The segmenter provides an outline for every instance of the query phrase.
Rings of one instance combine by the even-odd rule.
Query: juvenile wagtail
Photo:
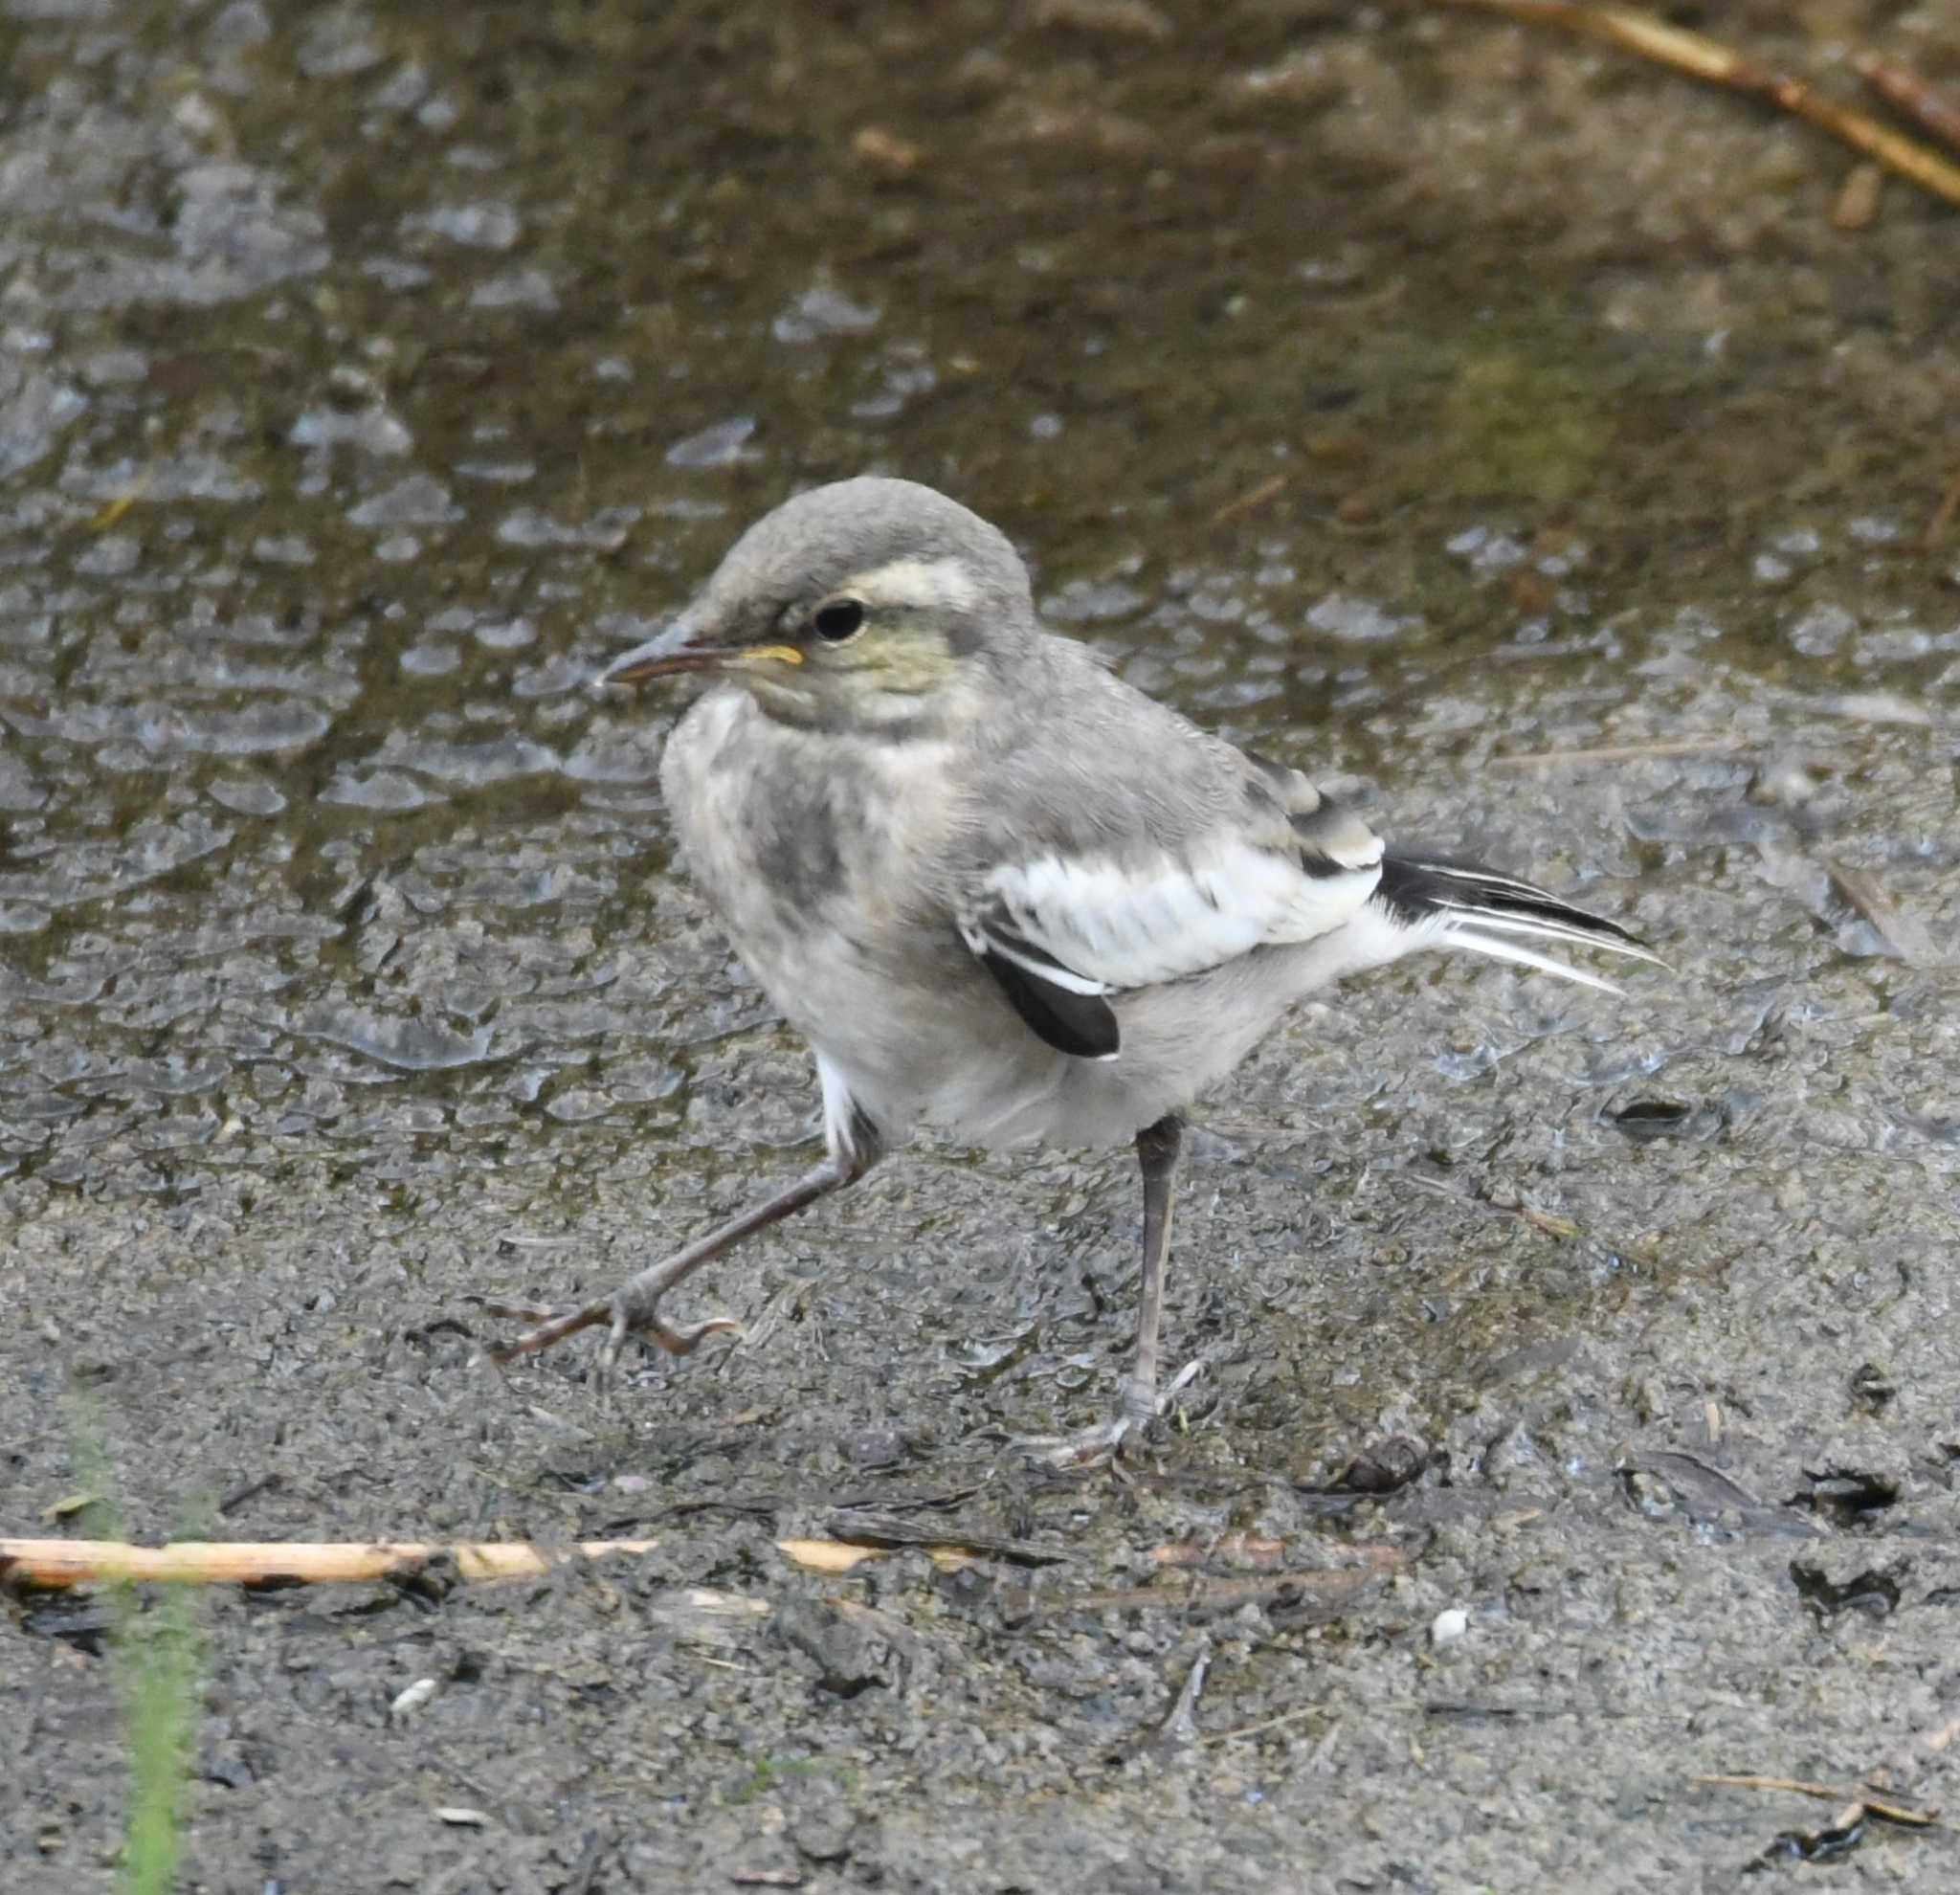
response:
[[[978,1146],[1135,1144],[1144,1183],[1141,1302],[1134,1364],[1114,1419],[1070,1445],[1076,1460],[1106,1453],[1159,1412],[1159,1335],[1175,1173],[1186,1110],[1303,997],[1342,978],[1431,948],[1462,948],[1610,989],[1553,951],[1573,947],[1656,960],[1632,933],[1528,883],[1474,864],[1394,851],[1296,769],[1231,746],[1114,677],[1089,650],[1038,622],[1024,564],[1003,533],[940,492],[906,480],[861,477],[801,493],[744,532],[699,595],[660,635],[616,658],[593,682],[612,688],[687,673],[708,684],[667,739],[659,778],[682,856],[758,983],[814,1051],[828,1150],[800,1179],[580,1309],[544,1322],[496,1353],[502,1361],[603,1325],[602,1374],[632,1333],[683,1355],[725,1321],[676,1327],[660,1312],[667,1292],[741,1240],[857,1180],[921,1124]]]

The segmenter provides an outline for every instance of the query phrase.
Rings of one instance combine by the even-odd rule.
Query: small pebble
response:
[[[426,1706],[436,1693],[437,1683],[433,1677],[423,1677],[411,1683],[395,1696],[390,1706],[390,1718],[394,1721],[403,1721]]]
[[[1468,1615],[1462,1608],[1449,1608],[1437,1614],[1431,1626],[1431,1638],[1434,1644],[1440,1647],[1461,1639],[1468,1631]]]
[[[1798,758],[1787,757],[1771,757],[1758,765],[1748,784],[1747,793],[1751,802],[1774,807],[1794,808],[1812,799],[1817,791],[1818,784],[1809,769]]]

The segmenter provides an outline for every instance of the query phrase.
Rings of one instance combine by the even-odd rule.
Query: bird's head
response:
[[[699,595],[658,636],[616,658],[593,680],[596,686],[629,685],[679,673],[704,672],[740,683],[771,714],[791,722],[846,729],[915,725],[961,699],[960,683],[1036,631],[1027,569],[1006,537],[972,512],[929,487],[901,479],[862,477],[805,491],[770,512],[742,534]]]

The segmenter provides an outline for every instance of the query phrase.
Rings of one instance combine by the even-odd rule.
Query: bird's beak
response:
[[[685,617],[661,634],[615,658],[592,678],[591,686],[595,691],[614,686],[626,686],[679,674],[734,666],[750,666],[758,662],[801,665],[804,655],[791,646],[733,646],[714,644],[697,639]]]

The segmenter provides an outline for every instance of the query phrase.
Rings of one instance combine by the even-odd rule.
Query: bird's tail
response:
[[[1435,858],[1417,858],[1386,855],[1371,901],[1400,928],[1426,937],[1422,945],[1457,948],[1543,970],[1613,993],[1620,991],[1613,981],[1572,966],[1546,948],[1558,945],[1588,948],[1659,965],[1666,964],[1619,924],[1586,912],[1531,884],[1472,863]]]

